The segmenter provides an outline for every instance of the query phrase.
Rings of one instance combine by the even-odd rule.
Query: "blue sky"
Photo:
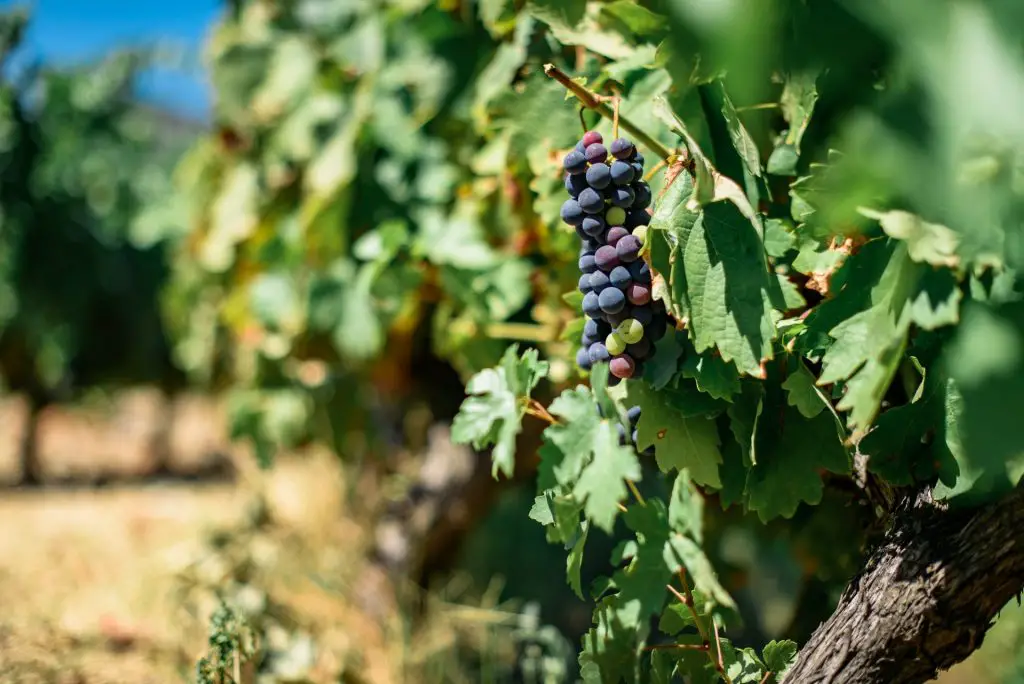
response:
[[[183,47],[192,54],[194,66],[190,70],[174,71],[161,69],[148,74],[141,85],[145,97],[186,114],[206,117],[209,105],[209,95],[199,56],[207,32],[220,13],[222,5],[220,0],[35,0],[27,4],[32,10],[30,29],[23,51],[29,57],[40,56],[49,61],[64,62],[99,56],[109,49],[121,46],[150,46],[163,42],[169,42]],[[0,0],[0,10],[27,3]]]

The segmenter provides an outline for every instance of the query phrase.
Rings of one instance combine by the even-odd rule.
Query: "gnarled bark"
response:
[[[844,593],[834,614],[815,631],[785,678],[786,683],[903,684],[927,681],[977,650],[996,613],[1024,587],[1024,489],[1018,488],[1000,501],[975,510],[949,510],[924,493],[903,502],[896,511],[891,529]]]

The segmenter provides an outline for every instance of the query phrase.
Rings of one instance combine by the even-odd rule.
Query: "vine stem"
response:
[[[531,398],[528,401],[525,411],[528,414],[543,420],[553,425],[558,423],[558,420],[549,413],[546,408],[535,399]]]
[[[552,64],[545,64],[544,71],[547,76],[557,81],[577,98],[586,107],[594,110],[604,117],[616,121],[616,111],[605,103],[604,98],[572,80],[569,76]],[[663,159],[667,160],[672,156],[672,152],[662,144],[655,140],[627,118],[619,113],[617,117],[619,126],[629,132],[635,138]]]
[[[645,500],[638,490],[633,480],[626,480],[627,485],[638,502],[643,508],[647,505]]]
[[[713,653],[710,647],[710,631],[703,623],[696,609],[692,591],[686,578],[685,567],[680,566],[678,574],[683,591],[682,594],[672,586],[667,584],[669,591],[689,609],[703,643],[709,645],[706,649],[710,663],[719,673],[725,684],[733,684],[731,679],[725,671],[718,628],[713,615],[711,619],[716,653]]]

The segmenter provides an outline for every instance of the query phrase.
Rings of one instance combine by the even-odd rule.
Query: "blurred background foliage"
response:
[[[131,50],[65,69],[43,64],[5,69],[0,100],[0,371],[5,388],[30,396],[34,407],[79,398],[88,390],[144,383],[225,393],[232,435],[248,443],[266,466],[284,449],[324,443],[351,467],[376,474],[380,499],[401,498],[410,483],[408,462],[425,448],[430,425],[451,422],[471,374],[495,364],[511,341],[538,346],[553,366],[539,393],[549,397],[578,380],[565,328],[575,314],[561,297],[575,288],[577,237],[557,219],[563,196],[560,153],[574,144],[584,122],[609,136],[611,124],[579,111],[541,67],[552,62],[600,93],[622,95],[622,112],[663,145],[679,145],[657,103],[663,99],[719,170],[741,184],[754,206],[768,211],[766,246],[808,296],[826,297],[828,280],[846,258],[835,237],[879,234],[878,222],[856,210],[860,206],[904,210],[911,219],[890,228],[934,266],[955,258],[970,296],[958,332],[920,336],[921,348],[944,349],[944,365],[961,385],[970,452],[989,454],[985,463],[960,462],[962,489],[986,492],[1020,477],[1021,436],[1009,426],[1022,406],[1023,323],[1016,272],[1024,258],[1024,118],[1023,6],[1011,0],[804,1],[572,0],[232,0],[205,46],[213,101],[212,121],[194,125],[139,100],[134,84],[155,56]],[[828,489],[821,504],[764,526],[754,516],[707,506],[707,551],[745,618],[738,642],[758,644],[777,636],[806,640],[857,566],[869,529],[844,492]],[[540,601],[542,618],[574,641],[589,627],[590,611],[563,585],[564,557],[527,518],[533,486],[514,483],[495,495],[447,568],[459,567],[484,588],[495,573],[509,576],[502,595]],[[1019,681],[1019,613],[1009,608],[985,660],[992,681]],[[7,10],[0,25],[0,58],[7,64],[25,29],[27,14]],[[590,541],[607,547],[588,556],[606,558],[615,539]],[[551,637],[544,652],[564,655],[561,640]],[[605,563],[589,561],[585,578],[606,571]]]

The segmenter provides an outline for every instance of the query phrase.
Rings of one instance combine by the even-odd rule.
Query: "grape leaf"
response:
[[[526,4],[526,11],[538,19],[551,26],[572,29],[583,19],[586,7],[586,0],[529,0]]]
[[[592,459],[584,468],[573,489],[574,495],[583,502],[585,515],[598,527],[610,533],[618,513],[618,504],[628,495],[625,480],[639,481],[641,477],[640,466],[635,453],[631,448],[619,445],[617,433],[609,421],[601,421],[592,434]]]
[[[1024,404],[1024,384],[1020,381],[1024,370],[1024,303],[1014,302],[998,307],[975,303],[969,307],[952,343],[945,352],[943,360],[962,396],[962,404],[953,407],[958,414],[957,427],[962,436],[962,449],[953,452],[961,473],[954,487],[937,486],[935,496],[968,505],[991,500],[1016,486],[1024,473],[1024,444],[1019,431],[1009,428],[1019,420],[1019,407]]]
[[[664,550],[664,559],[672,573],[676,573],[681,567],[685,567],[693,589],[700,592],[707,598],[709,606],[714,606],[712,612],[717,618],[727,622],[735,620],[737,615],[735,602],[726,590],[722,587],[710,562],[698,544],[692,538],[676,533],[672,533]]]
[[[671,580],[673,569],[666,562],[664,550],[669,538],[668,513],[661,499],[650,499],[643,505],[630,506],[624,516],[625,523],[636,535],[636,553],[627,567],[619,570],[613,575],[613,581],[620,590],[618,596],[620,618],[626,626],[634,627],[639,626],[639,621],[660,613],[668,595],[665,586]]]
[[[680,471],[674,482],[668,510],[668,526],[674,531],[689,536],[699,544],[703,542],[703,498],[693,485],[686,469]]]
[[[692,387],[681,389],[667,387],[657,392],[637,383],[631,383],[628,389],[628,402],[641,408],[641,417],[637,426],[638,433],[637,448],[642,451],[651,445],[655,446],[658,465],[663,472],[686,468],[696,482],[717,488],[721,486],[717,468],[722,459],[718,448],[720,443],[715,422],[708,418],[723,409],[723,405]]]
[[[794,368],[782,385],[787,392],[787,400],[790,405],[795,407],[805,418],[813,418],[826,408],[826,403],[815,384],[815,378],[801,361],[797,360],[796,364],[789,364]]]
[[[798,649],[796,643],[790,640],[777,641],[773,640],[764,646],[762,653],[762,658],[767,669],[772,672],[776,682],[782,682],[786,672],[796,659]]]
[[[915,261],[937,266],[956,267],[959,263],[957,249],[959,245],[959,235],[944,225],[930,223],[911,213],[898,210],[883,212],[861,208],[860,213],[879,222],[886,234],[906,243],[909,257]]]
[[[583,553],[589,529],[589,527],[585,521],[580,527],[580,532],[577,538],[572,545],[566,561],[566,572],[568,584],[572,588],[574,592],[581,600],[585,600],[582,589],[580,576],[583,560]]]
[[[789,125],[786,135],[769,158],[767,168],[769,173],[777,175],[796,175],[797,171],[796,166],[799,159],[801,141],[809,123],[818,96],[816,85],[817,71],[806,71],[787,76],[780,100],[782,113]]]
[[[513,345],[507,349],[498,367],[484,370],[472,377],[466,385],[467,396],[452,423],[452,441],[459,444],[472,444],[477,450],[492,445],[492,473],[496,478],[499,471],[508,477],[512,476],[515,463],[515,440],[521,429],[521,421],[525,413],[525,399],[542,378],[548,375],[549,364],[538,360],[538,350],[528,349],[519,357],[517,345]]]
[[[720,357],[708,352],[699,355],[695,353],[687,354],[681,368],[683,377],[694,379],[698,389],[717,399],[730,400],[733,395],[740,391],[739,374],[734,364],[725,361]]]

